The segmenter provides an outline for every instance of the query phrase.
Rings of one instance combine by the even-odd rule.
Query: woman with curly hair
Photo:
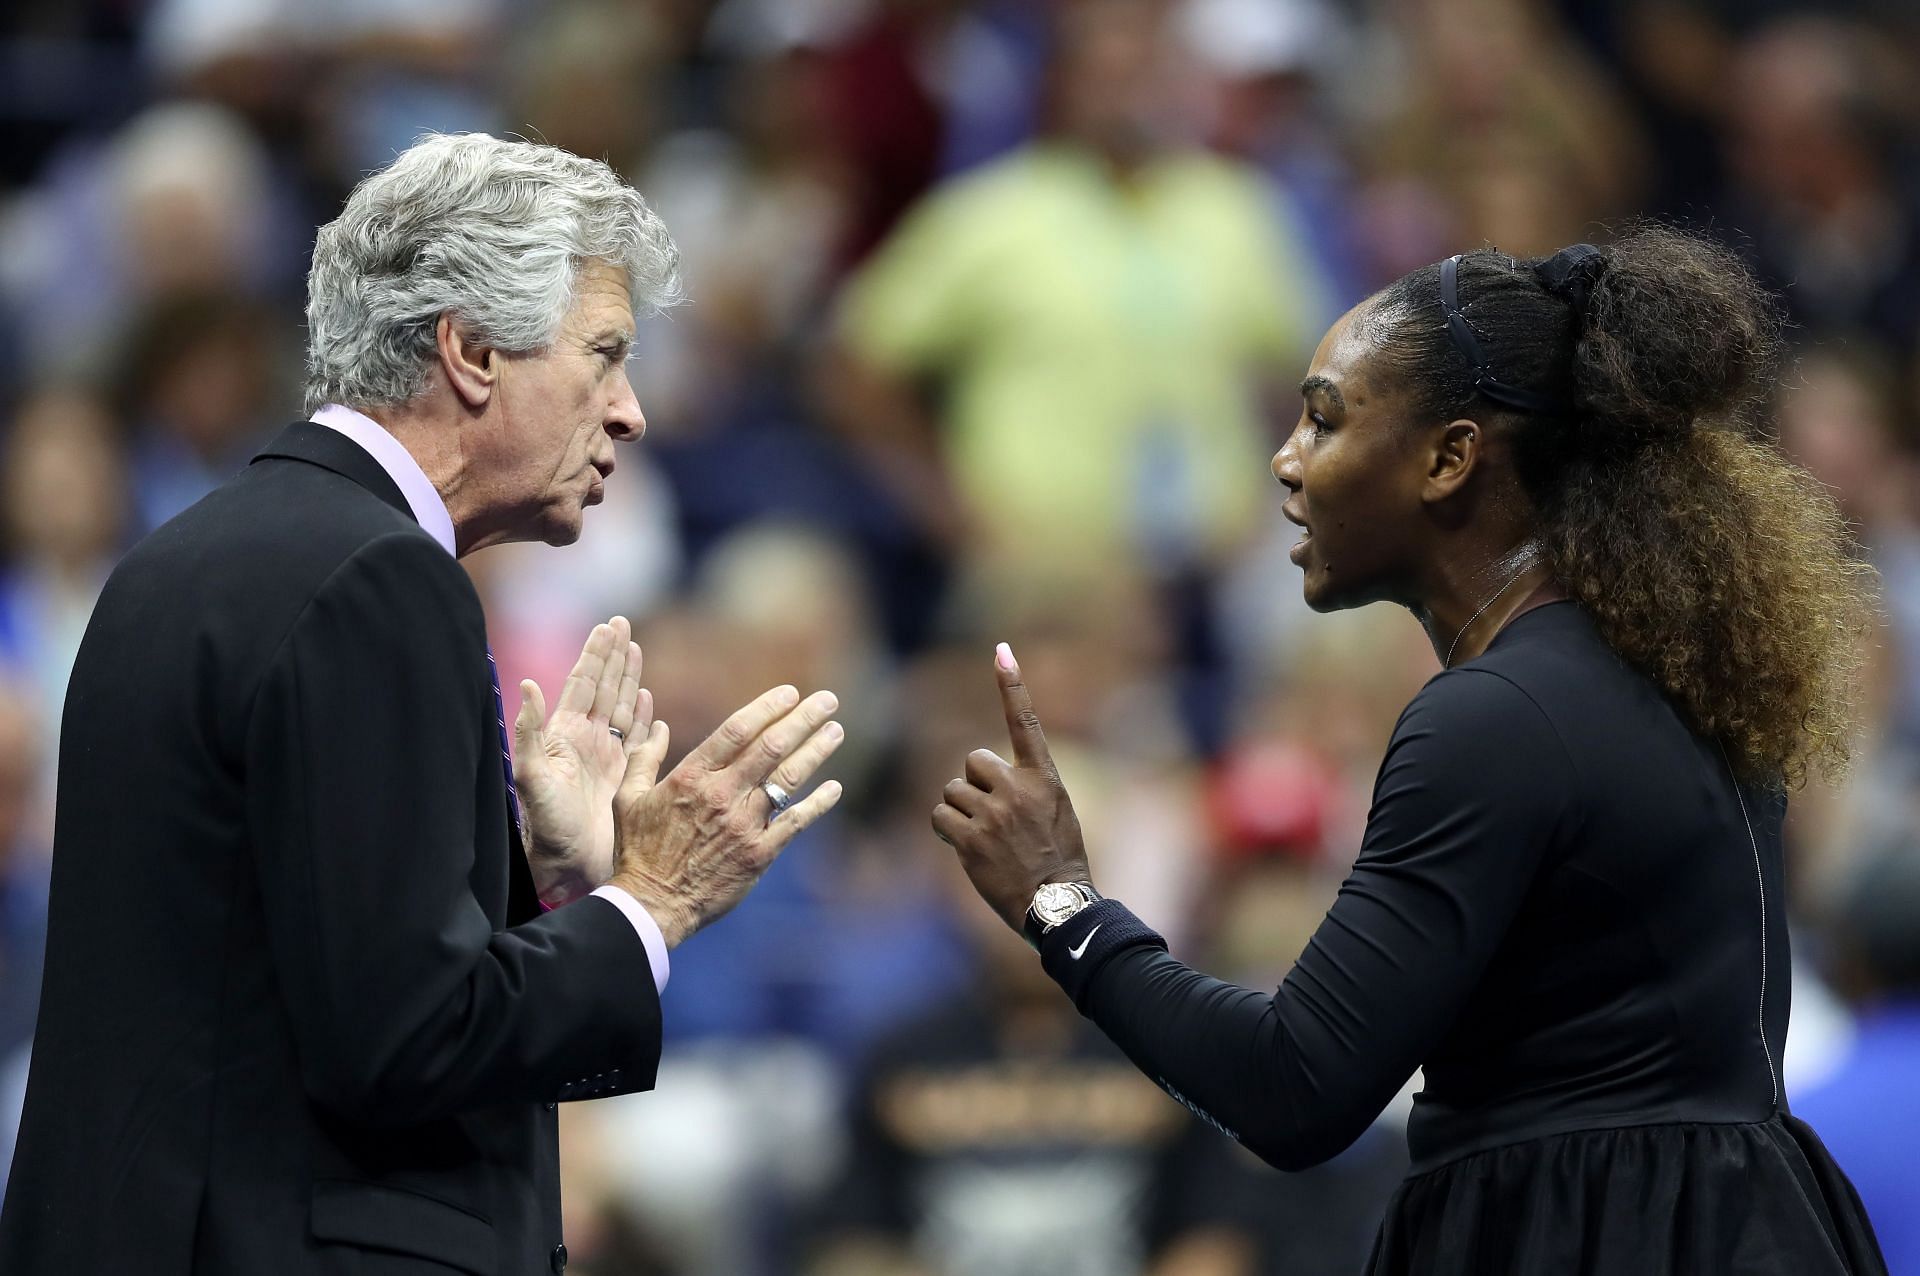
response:
[[[1232,987],[1185,966],[1123,905],[1093,891],[1078,825],[1010,650],[995,659],[1015,758],[976,750],[932,817],[989,905],[1028,935],[1073,1001],[1165,1089],[1279,1168],[1306,1168],[1352,1143],[1417,1067],[1426,1077],[1408,1128],[1415,1164],[1387,1210],[1370,1272],[1625,1276],[1884,1273],[1885,1267],[1858,1197],[1812,1131],[1792,1116],[1778,1076],[1790,994],[1781,846],[1786,794],[1813,769],[1845,767],[1857,656],[1874,589],[1829,495],[1769,442],[1765,411],[1780,349],[1778,305],[1729,253],[1676,231],[1644,226],[1601,250],[1582,244],[1537,261],[1477,250],[1413,272],[1352,310],[1324,337],[1302,386],[1303,413],[1272,466],[1303,535],[1292,555],[1316,611],[1396,601],[1421,619],[1444,666],[1401,715],[1380,771],[1361,854],[1316,935],[1276,993]]]

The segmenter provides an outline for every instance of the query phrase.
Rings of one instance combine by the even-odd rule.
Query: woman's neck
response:
[[[1554,577],[1546,553],[1537,540],[1527,539],[1503,553],[1479,558],[1480,565],[1466,570],[1434,591],[1425,609],[1416,610],[1443,668],[1453,668],[1482,654],[1498,632],[1513,618],[1532,608],[1566,596]]]

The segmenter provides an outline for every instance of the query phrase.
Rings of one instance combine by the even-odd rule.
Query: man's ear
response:
[[[1478,423],[1469,419],[1455,419],[1434,435],[1422,495],[1429,502],[1443,501],[1460,491],[1483,458],[1488,432]]]
[[[436,347],[442,368],[455,395],[464,406],[476,411],[486,406],[492,395],[500,362],[499,354],[494,348],[480,343],[450,315],[442,313],[436,325]]]

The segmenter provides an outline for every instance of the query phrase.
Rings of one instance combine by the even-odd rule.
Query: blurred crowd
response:
[[[680,244],[691,304],[643,327],[632,377],[650,424],[573,549],[510,545],[470,557],[504,678],[556,686],[595,620],[633,616],[660,711],[684,749],[767,685],[834,688],[845,707],[841,809],[801,838],[736,914],[675,951],[658,1092],[563,1111],[569,1250],[587,1276],[1075,1276],[1242,1276],[1354,1269],[1404,1162],[1404,1096],[1349,1153],[1301,1176],[1268,1172],[1157,1091],[1071,1012],[1021,944],[974,901],[926,819],[968,749],[1005,743],[989,662],[994,641],[1014,644],[1094,849],[1096,880],[1169,935],[1178,955],[1252,987],[1277,984],[1338,888],[1395,715],[1438,664],[1414,621],[1390,607],[1316,618],[1304,610],[1267,461],[1298,414],[1295,384],[1327,323],[1396,274],[1473,245],[1541,254],[1645,213],[1722,235],[1786,293],[1800,359],[1779,397],[1781,442],[1835,491],[1884,580],[1861,762],[1850,780],[1799,794],[1790,826],[1797,964],[1787,1090],[1857,1180],[1897,1272],[1920,1273],[1920,1172],[1907,1145],[1920,1115],[1920,645],[1920,13],[1904,0],[240,0],[12,0],[0,21],[0,1170],[33,1025],[62,689],[98,587],[121,551],[233,472],[298,410],[305,271],[313,235],[355,181],[428,129],[515,133],[609,160],[657,206]]]

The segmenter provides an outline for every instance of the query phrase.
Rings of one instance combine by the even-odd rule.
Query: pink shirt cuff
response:
[[[645,948],[658,993],[665,991],[670,971],[668,951],[661,928],[640,903],[624,889],[609,884],[598,887],[590,894],[608,900],[624,914],[640,938]]]

